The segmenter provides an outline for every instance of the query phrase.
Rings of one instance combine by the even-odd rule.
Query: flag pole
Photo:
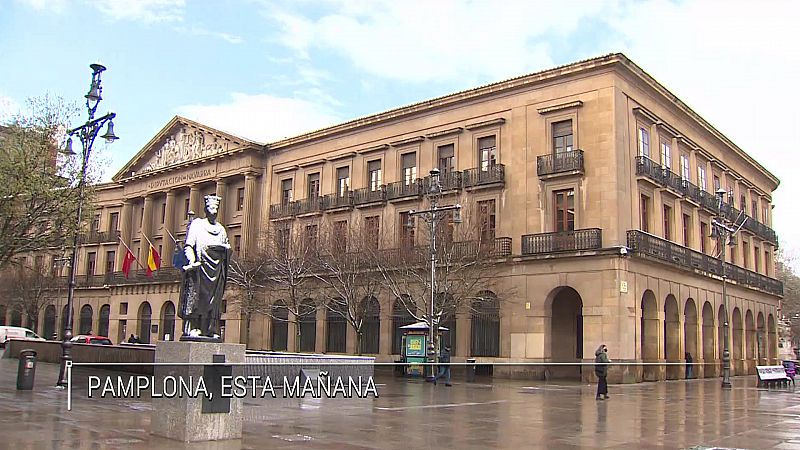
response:
[[[179,242],[178,241],[172,233],[167,229],[165,229],[165,230],[173,240],[175,243],[175,244],[179,246]]]
[[[118,239],[126,249],[129,252],[133,255],[133,253],[132,251],[127,244],[125,244],[121,237],[118,237]],[[142,265],[141,264],[137,257],[134,254],[134,260],[140,268],[144,269],[146,268]]]
[[[152,242],[149,239],[143,232],[142,235],[149,244],[152,250],[155,251],[156,249]],[[162,254],[158,253],[158,260],[159,258],[158,265],[159,266],[156,270],[160,269],[160,268],[162,261],[161,255]],[[150,252],[148,249],[148,260],[149,258]]]

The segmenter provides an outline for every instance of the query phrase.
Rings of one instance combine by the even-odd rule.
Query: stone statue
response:
[[[183,319],[183,332],[182,341],[203,341],[220,342],[219,322],[221,313],[221,305],[227,279],[229,261],[231,250],[225,228],[216,220],[221,198],[215,195],[204,196],[206,217],[193,219],[189,225],[184,247],[184,252],[188,263],[182,269],[184,273],[180,296],[179,316]]]

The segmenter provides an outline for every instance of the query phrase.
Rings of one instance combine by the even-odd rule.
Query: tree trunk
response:
[[[245,315],[245,319],[244,342],[246,349],[249,348],[249,337],[250,329],[252,314],[251,312],[247,312]]]

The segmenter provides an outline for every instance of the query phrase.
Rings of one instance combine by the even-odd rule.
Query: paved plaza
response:
[[[378,375],[379,399],[245,399],[244,435],[242,441],[184,444],[149,435],[151,406],[149,400],[92,399],[80,398],[87,385],[80,371],[76,371],[73,411],[66,411],[65,392],[54,388],[58,366],[39,363],[34,392],[15,391],[17,360],[3,358],[0,362],[0,447],[15,449],[164,449],[181,448],[204,449],[263,448],[286,449],[430,449],[537,448],[560,449],[595,448],[634,449],[713,447],[764,449],[800,449],[800,390],[757,390],[754,378],[735,378],[733,390],[722,392],[717,379],[665,382],[610,386],[610,400],[596,401],[593,385],[481,379],[471,384],[455,378],[453,387],[435,386],[424,382]]]

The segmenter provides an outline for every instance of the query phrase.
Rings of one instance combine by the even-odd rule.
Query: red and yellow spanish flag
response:
[[[156,249],[150,244],[147,262],[146,269],[146,276],[152,276],[152,272],[159,269],[161,264],[160,260],[160,256]]]

